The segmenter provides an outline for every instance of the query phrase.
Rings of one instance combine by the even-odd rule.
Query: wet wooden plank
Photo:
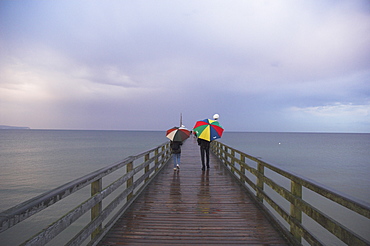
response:
[[[281,235],[276,231],[243,190],[215,157],[211,155],[210,169],[205,171],[201,170],[200,152],[195,139],[191,138],[184,143],[182,150],[180,172],[173,170],[172,159],[168,164],[125,214],[121,217],[110,231],[98,245],[187,245],[191,244],[228,245],[259,244],[278,245],[288,245]]]

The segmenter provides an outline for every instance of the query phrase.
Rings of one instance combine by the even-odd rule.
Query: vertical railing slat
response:
[[[264,165],[260,162],[258,162],[257,165],[257,169],[259,176],[258,174],[257,180],[257,184],[256,184],[259,189],[257,191],[257,200],[262,203],[263,201],[263,196],[262,192],[264,189],[264,180],[263,182],[264,174]]]
[[[302,222],[302,212],[295,204],[291,203],[290,206],[290,212],[291,216],[301,224]],[[291,193],[298,199],[302,199],[302,185],[299,184],[293,181],[291,181]],[[301,237],[299,230],[296,226],[292,225],[291,226],[290,230],[293,236],[294,236],[300,243],[302,238]]]
[[[231,149],[231,161],[230,159],[231,167],[231,171],[234,175],[235,173],[235,157],[236,159],[235,154],[235,150],[233,149]]]
[[[148,154],[145,155],[144,161],[147,162],[149,160],[150,156],[149,152]],[[145,175],[148,171],[149,172],[150,167],[148,164],[145,168]],[[149,178],[150,179],[149,175],[145,180],[145,182],[148,182]]]
[[[100,193],[102,190],[102,179],[99,179],[91,183],[91,196],[93,196],[96,194]],[[95,206],[91,208],[91,220],[93,220],[99,216],[102,210],[102,203],[100,200],[100,202],[95,205]],[[91,235],[91,239],[95,238],[100,232],[102,229],[102,224],[100,224]]]
[[[244,184],[246,180],[245,175],[246,175],[245,173],[245,169],[244,165],[241,165],[240,168],[241,176],[240,174],[240,179],[243,184]],[[241,163],[245,164],[243,163],[245,163],[245,156],[242,154],[240,154],[240,159]]]
[[[126,169],[127,173],[131,172],[133,169],[133,162],[131,162],[127,164]],[[125,188],[128,188],[132,186],[133,184],[133,178],[135,177],[132,177],[128,179],[127,182],[127,187]],[[133,192],[131,192],[127,197],[127,201],[129,201],[133,196]]]

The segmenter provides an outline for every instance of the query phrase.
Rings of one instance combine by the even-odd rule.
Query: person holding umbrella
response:
[[[174,169],[175,171],[180,169],[181,150],[182,141],[171,141],[170,144],[171,149],[173,156]]]
[[[195,132],[197,137],[198,137],[197,141],[200,148],[201,155],[202,169],[204,172],[205,168],[205,167],[210,168],[209,163],[209,156],[210,142],[216,139],[221,137],[223,132],[223,129],[218,122],[219,115],[217,114],[216,113],[213,117],[214,120],[207,119],[199,121],[197,121],[194,127],[194,132]]]
[[[206,162],[207,169],[209,169],[210,168],[209,163],[209,154],[210,142],[206,140],[198,138],[197,140],[198,144],[200,147],[201,156],[202,168],[203,172],[205,169],[205,160]]]
[[[181,146],[184,140],[186,140],[190,135],[190,131],[186,129],[182,124],[181,127],[174,127],[166,131],[166,137],[170,139],[171,140],[170,145],[171,151],[173,155],[174,170],[177,171],[180,169],[181,150]]]

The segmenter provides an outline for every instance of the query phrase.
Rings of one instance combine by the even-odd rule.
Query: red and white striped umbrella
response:
[[[188,129],[180,127],[174,127],[166,131],[166,137],[168,138],[172,141],[183,141],[190,137],[190,131]]]

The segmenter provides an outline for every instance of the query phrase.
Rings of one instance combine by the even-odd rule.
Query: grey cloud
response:
[[[367,1],[307,1],[301,2],[271,1],[164,1],[57,1],[40,2],[32,1],[0,1],[0,52],[8,54],[0,59],[0,75],[7,78],[8,85],[17,88],[25,78],[19,75],[29,72],[33,79],[29,84],[35,90],[30,92],[45,95],[40,100],[54,110],[45,110],[50,117],[61,119],[69,114],[77,119],[72,123],[63,122],[70,127],[83,128],[85,122],[89,122],[89,128],[116,128],[129,129],[150,127],[143,123],[138,126],[133,123],[146,118],[154,119],[158,129],[162,129],[168,120],[181,111],[190,118],[195,119],[218,112],[227,126],[234,130],[289,131],[289,118],[301,124],[303,130],[317,128],[322,122],[328,130],[327,119],[320,121],[313,127],[305,120],[312,116],[307,113],[334,103],[368,105],[370,92],[368,87],[370,52],[370,9]],[[2,104],[14,106],[34,102],[32,97],[22,102],[6,90],[0,88]],[[9,121],[2,124],[26,125],[27,118],[23,117],[21,122],[11,123],[17,118],[4,111],[0,117]],[[54,120],[49,124],[28,118],[36,126],[53,128]],[[98,119],[101,114],[117,125],[110,125]],[[358,121],[367,122],[368,116],[356,115]],[[298,118],[293,115],[299,111],[288,111],[294,107],[302,109]],[[15,66],[17,60],[25,66]],[[35,110],[43,107],[35,103]],[[343,119],[349,116],[342,113]],[[57,127],[64,128],[60,122]],[[331,108],[340,112],[338,107]]]

